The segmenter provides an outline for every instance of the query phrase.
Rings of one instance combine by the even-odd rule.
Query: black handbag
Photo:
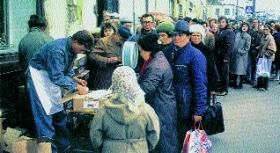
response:
[[[224,124],[224,120],[223,115],[222,106],[220,102],[216,102],[216,95],[212,95],[212,103],[211,101],[206,110],[206,111],[203,116],[202,123],[203,127],[205,131],[208,135],[211,135],[224,132],[225,129]]]

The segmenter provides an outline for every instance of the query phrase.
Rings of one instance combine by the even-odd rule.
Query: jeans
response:
[[[68,147],[70,143],[70,133],[67,127],[67,118],[66,114],[62,111],[52,115],[47,115],[44,110],[38,96],[32,80],[29,76],[28,78],[28,89],[30,97],[31,102],[31,106],[34,119],[37,132],[37,137],[46,137],[52,139],[50,140],[54,140],[52,144],[52,153],[56,153]]]

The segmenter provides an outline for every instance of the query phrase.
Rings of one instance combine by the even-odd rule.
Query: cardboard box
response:
[[[60,101],[63,105],[64,103],[64,108],[66,111],[73,112],[79,112],[84,113],[93,114],[93,115],[97,113],[97,111],[101,104],[100,105],[100,101],[92,98],[90,98],[85,95],[81,95],[74,93],[76,94],[69,94],[63,97],[61,101]]]
[[[25,137],[20,139],[14,143],[13,142],[11,153],[51,153],[51,143],[47,142],[42,142],[38,143],[36,139],[33,139]]]

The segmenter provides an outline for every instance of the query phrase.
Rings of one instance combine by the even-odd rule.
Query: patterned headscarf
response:
[[[141,103],[145,101],[144,96],[145,93],[143,91],[138,84],[136,75],[133,69],[127,66],[122,66],[117,68],[116,68],[113,73],[112,80],[112,84],[111,89],[113,94],[117,95],[120,99],[124,100],[123,102],[128,104],[130,110],[134,112],[139,113],[138,105],[139,107]]]

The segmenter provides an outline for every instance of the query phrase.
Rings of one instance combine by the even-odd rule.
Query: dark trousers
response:
[[[257,60],[255,56],[254,55],[250,55],[249,53],[248,59],[247,72],[246,76],[248,80],[249,78],[252,83],[256,81],[256,68]]]
[[[51,139],[55,141],[52,144],[52,151],[53,153],[60,152],[64,149],[68,147],[70,144],[70,133],[67,127],[67,118],[66,114],[62,111],[52,115],[48,115],[46,114],[44,109],[38,96],[38,95],[32,80],[29,76],[28,81],[28,89],[30,97],[32,111],[35,123],[37,132],[37,137],[42,138],[42,137],[46,137]]]
[[[218,71],[220,75],[220,83],[218,85],[218,91],[220,92],[224,92],[224,91],[228,92],[229,78],[229,64],[228,62],[224,62],[222,58],[221,60],[217,61],[216,63]]]
[[[192,126],[192,120],[190,119],[178,118],[178,146],[179,152],[181,152],[183,145],[184,140],[186,133],[186,132],[190,130]]]

